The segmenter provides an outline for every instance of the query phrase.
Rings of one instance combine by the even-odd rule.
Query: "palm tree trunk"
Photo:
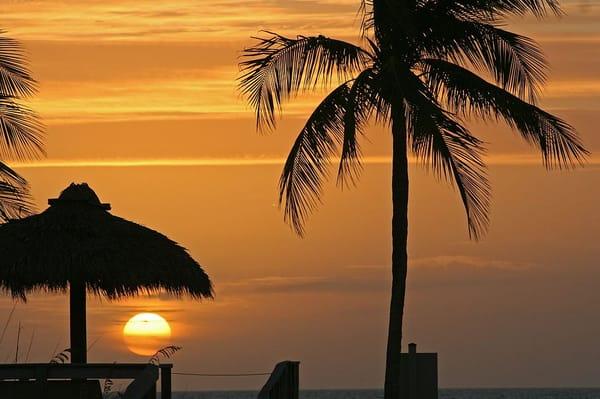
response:
[[[87,363],[86,323],[86,284],[81,281],[70,281],[70,329],[71,363]]]
[[[387,349],[384,399],[399,399],[401,395],[400,384],[400,364],[403,316],[406,286],[407,268],[408,207],[409,182],[408,173],[407,143],[406,124],[403,106],[392,106],[392,115],[393,154],[392,165],[392,197],[393,207],[392,230],[392,287],[389,322]]]

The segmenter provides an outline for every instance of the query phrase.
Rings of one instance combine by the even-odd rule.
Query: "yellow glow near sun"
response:
[[[159,315],[154,313],[139,313],[129,319],[123,329],[123,335],[127,348],[133,353],[144,356],[151,356],[159,349],[164,346],[168,345],[171,334],[171,329],[167,321]]]

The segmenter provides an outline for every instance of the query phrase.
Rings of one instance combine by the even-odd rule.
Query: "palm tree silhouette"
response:
[[[288,38],[272,32],[265,32],[253,46],[244,50],[239,81],[240,89],[256,112],[257,129],[266,131],[276,128],[276,112],[284,102],[299,93],[323,84],[339,83],[312,113],[291,149],[279,182],[280,204],[284,204],[284,218],[300,236],[304,234],[304,221],[319,202],[323,183],[328,176],[332,157],[340,157],[337,178],[339,185],[353,184],[361,170],[359,141],[371,121],[389,126],[393,137],[392,154],[393,245],[392,264],[392,286],[385,379],[385,399],[400,398],[399,374],[403,316],[407,270],[408,200],[409,196],[408,153],[412,152],[420,162],[457,188],[465,208],[470,238],[478,239],[487,229],[490,191],[483,158],[484,144],[465,127],[464,120],[473,117],[494,121],[502,120],[519,132],[526,141],[539,149],[546,168],[568,168],[582,163],[587,153],[573,128],[564,121],[540,109],[535,103],[546,75],[546,63],[542,51],[533,40],[501,28],[507,16],[531,13],[538,17],[561,13],[557,0],[363,0],[361,6],[363,47],[322,36]]]
[[[5,32],[0,29],[0,222],[30,213],[32,207],[26,180],[4,162],[8,159],[24,160],[34,158],[44,154],[43,147],[43,127],[35,113],[19,101],[36,93],[36,83],[29,71],[24,51],[18,41],[5,36]]]

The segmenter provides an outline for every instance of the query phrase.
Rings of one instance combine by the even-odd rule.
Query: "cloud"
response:
[[[537,264],[517,260],[501,258],[490,258],[466,255],[442,255],[437,256],[418,258],[410,261],[408,280],[409,290],[426,293],[432,290],[436,292],[450,292],[457,289],[466,290],[483,290],[494,287],[503,286],[511,286],[527,280],[538,272]]]
[[[370,265],[351,265],[344,268],[342,273],[335,275],[311,276],[265,276],[221,283],[217,285],[217,297],[227,297],[252,295],[307,294],[339,293],[341,294],[378,293],[386,294],[390,287],[390,265],[382,264],[372,264]],[[439,256],[419,258],[409,261],[409,276],[414,281],[413,288],[424,288],[457,285],[476,285],[492,281],[511,279],[519,275],[519,272],[531,269],[534,265],[530,263],[511,260],[495,259],[464,255],[443,255]]]
[[[441,255],[437,256],[414,258],[409,259],[409,268],[422,269],[476,269],[499,270],[522,270],[529,269],[535,266],[533,263],[511,260],[495,259],[465,255]],[[347,266],[348,270],[366,273],[387,273],[391,268],[391,264],[373,264],[369,265],[355,265]]]
[[[533,267],[534,265],[530,263],[511,260],[493,259],[464,255],[442,255],[432,257],[418,258],[409,262],[411,266],[419,268],[465,268],[513,270],[521,270]]]
[[[22,39],[45,39],[63,41],[78,40],[84,37],[101,41],[125,40],[147,41],[172,40],[202,41],[208,37],[217,38],[245,37],[265,27],[310,30],[323,29],[329,33],[344,33],[351,29],[357,30],[354,24],[358,4],[354,2],[330,2],[326,6],[322,2],[251,0],[245,1],[241,8],[239,1],[225,0],[216,1],[184,0],[176,2],[157,2],[140,7],[140,3],[131,0],[117,1],[55,1],[37,2],[34,6],[28,2],[11,2],[3,11],[3,24]],[[177,31],[163,28],[177,26]]]
[[[387,289],[385,280],[379,278],[379,276],[362,276],[346,274],[334,276],[268,276],[234,281],[220,284],[217,288],[217,294],[229,295],[246,295],[250,294],[254,295],[273,294],[293,294],[322,293],[327,292],[334,293],[365,292],[382,291]]]
[[[296,33],[319,33],[356,36],[358,29],[358,2],[354,0],[332,0],[328,1],[306,0],[246,0],[241,8],[239,0],[182,0],[175,2],[153,2],[140,7],[140,2],[131,0],[77,1],[49,0],[45,1],[14,1],[3,4],[3,24],[20,37],[28,39],[42,38],[61,41],[78,40],[84,35],[101,41],[124,40],[187,40],[200,41],[207,38],[244,37],[261,29],[267,28]],[[534,18],[521,19],[514,24],[517,30],[525,28],[549,35],[558,36],[565,33],[580,36],[584,33],[591,34],[599,32],[593,25],[598,21],[598,9],[592,1],[565,2],[568,17],[562,19],[560,25],[553,20],[542,22]],[[165,30],[161,28],[174,26],[182,28],[177,31]]]
[[[324,277],[294,277],[272,276],[266,277],[254,278],[223,284],[228,288],[234,288],[239,291],[269,293],[275,293],[297,291],[303,291],[319,289],[331,286],[332,280]]]

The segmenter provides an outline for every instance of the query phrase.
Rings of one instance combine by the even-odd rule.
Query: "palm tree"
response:
[[[24,160],[38,157],[44,153],[42,148],[43,128],[35,113],[22,104],[21,100],[30,96],[36,92],[36,83],[29,71],[24,51],[18,41],[5,36],[5,32],[0,30],[0,222],[21,216],[31,212],[31,204],[26,180],[4,162],[8,159]]]
[[[329,166],[333,157],[339,157],[337,180],[339,185],[353,184],[361,168],[360,140],[369,122],[380,123],[390,127],[392,135],[392,195],[393,207],[392,230],[392,287],[385,378],[385,399],[398,399],[401,395],[399,376],[403,316],[407,271],[408,200],[409,196],[408,159],[409,150],[424,165],[457,188],[465,208],[470,238],[478,239],[487,229],[490,191],[483,157],[485,144],[468,130],[463,122],[471,117],[494,121],[502,120],[538,149],[547,168],[568,168],[582,163],[587,153],[572,126],[537,107],[536,102],[546,75],[546,63],[542,51],[532,39],[504,30],[502,26],[508,16],[531,13],[540,18],[550,13],[562,14],[557,0],[363,0],[361,5],[362,21],[361,26],[362,46],[322,36],[299,36],[291,38],[270,32],[256,38],[253,46],[244,50],[239,81],[240,90],[255,110],[258,130],[269,130],[276,128],[276,111],[291,97],[320,85],[337,85],[315,109],[300,132],[285,163],[279,183],[280,202],[284,207],[284,218],[299,235],[303,235],[305,219],[319,202],[323,183],[329,174]]]

